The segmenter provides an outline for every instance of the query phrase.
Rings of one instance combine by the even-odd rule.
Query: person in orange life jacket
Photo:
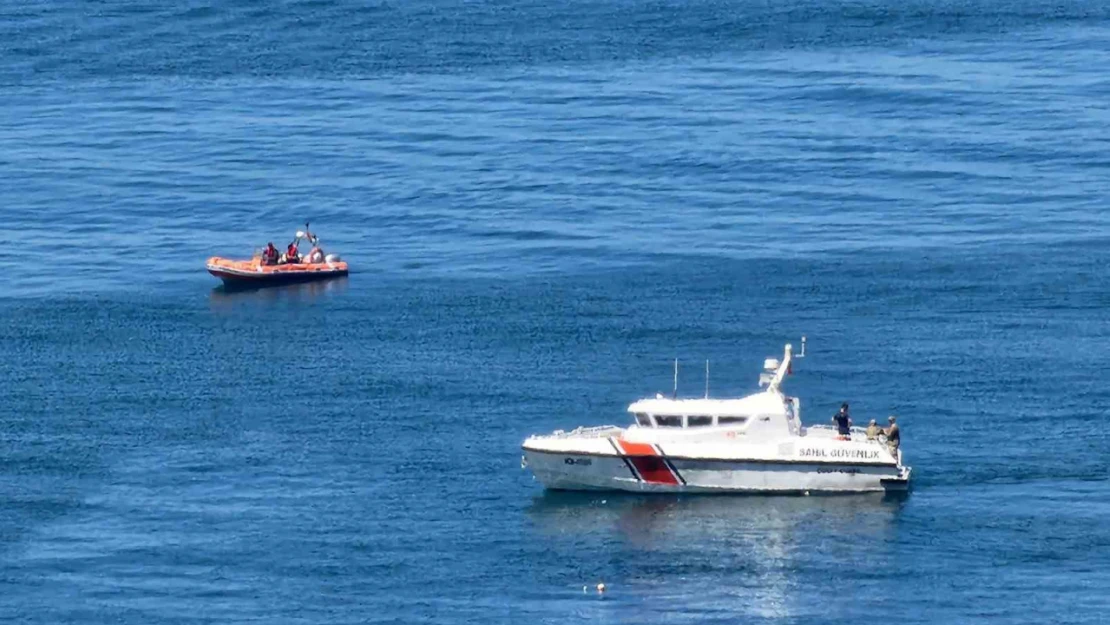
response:
[[[291,263],[295,263],[299,262],[298,250],[296,242],[291,242],[288,247],[286,255],[286,262]]]
[[[262,265],[273,265],[278,263],[279,254],[272,242],[269,242],[262,255]]]
[[[838,438],[844,440],[850,440],[852,422],[848,410],[849,406],[848,403],[843,403],[838,413],[833,416],[832,421],[837,424]]]

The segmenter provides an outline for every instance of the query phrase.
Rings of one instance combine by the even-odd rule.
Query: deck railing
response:
[[[834,438],[838,436],[838,431],[837,426],[821,424],[819,425],[811,425],[805,427],[806,434],[824,438]],[[867,441],[866,428],[857,426],[850,427],[851,437],[853,441]],[[873,442],[880,443],[885,445],[886,441],[886,436],[881,431]]]
[[[603,426],[579,427],[571,431],[557,430],[549,434],[534,436],[530,438],[553,438],[557,439],[574,438],[605,438],[621,432],[624,429],[615,425],[601,425]]]

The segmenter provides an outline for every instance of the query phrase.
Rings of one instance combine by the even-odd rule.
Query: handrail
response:
[[[546,439],[583,438],[603,438],[611,434],[615,431],[620,431],[624,428],[616,425],[601,425],[603,426],[579,427],[571,431],[557,430],[547,435],[535,435],[529,438],[539,439],[548,438]]]
[[[829,431],[835,433],[838,431],[836,426],[825,424],[816,424],[805,427],[807,431],[817,430],[824,431]],[[850,432],[854,440],[856,435],[863,437],[863,440],[873,440],[866,438],[866,428],[859,426],[850,426]],[[880,431],[874,441],[885,444],[886,436],[884,432]]]

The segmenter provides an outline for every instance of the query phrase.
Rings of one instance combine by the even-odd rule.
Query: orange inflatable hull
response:
[[[248,260],[235,260],[218,257],[208,258],[206,265],[208,272],[221,279],[227,286],[258,286],[284,284],[327,279],[348,275],[348,264],[343,261],[328,263],[295,263],[275,265],[262,265],[259,258]]]

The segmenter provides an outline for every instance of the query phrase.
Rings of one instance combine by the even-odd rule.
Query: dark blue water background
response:
[[[0,621],[26,623],[965,623],[1105,623],[1110,605],[1110,490],[1107,480],[1110,132],[1110,5],[1096,1],[754,0],[439,2],[9,2],[0,7],[0,217],[6,237],[0,273]],[[671,387],[671,358],[683,358],[680,393],[701,394],[703,359],[711,359],[714,396],[753,391],[761,362],[806,333],[810,352],[789,382],[811,424],[850,399],[857,421],[899,413],[916,489],[908,498],[547,496],[519,465],[519,442],[531,432],[625,421],[629,401]],[[282,245],[305,219],[354,269],[342,283],[227,294],[202,269],[207,255],[246,255],[270,239]],[[601,580],[611,589],[602,597],[581,590]]]

